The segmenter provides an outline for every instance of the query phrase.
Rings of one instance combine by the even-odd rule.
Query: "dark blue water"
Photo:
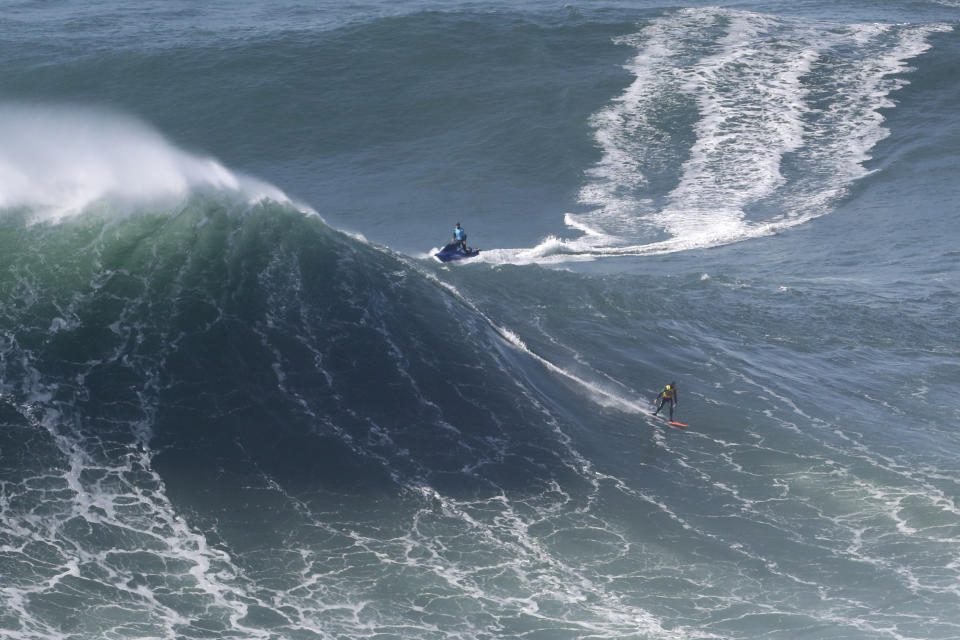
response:
[[[350,4],[10,3],[0,18],[0,634],[14,638],[858,638],[960,638],[960,516],[957,216],[959,125],[957,2],[728,4],[419,2]],[[480,257],[444,266],[431,258],[460,221]],[[680,429],[651,414],[658,390],[676,380]]]

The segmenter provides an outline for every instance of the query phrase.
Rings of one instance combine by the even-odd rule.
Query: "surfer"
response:
[[[674,409],[678,404],[678,394],[675,380],[663,388],[655,400],[659,403],[653,415],[657,415],[658,413],[665,403],[669,403],[669,414],[670,420],[672,423]]]
[[[465,229],[461,227],[460,223],[457,222],[453,231],[453,237],[454,243],[459,244],[465,254],[469,252],[467,244],[467,235]]]

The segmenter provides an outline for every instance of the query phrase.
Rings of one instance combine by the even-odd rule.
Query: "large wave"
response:
[[[366,624],[410,626],[409,609],[393,611],[390,602],[415,603],[423,589],[466,603],[506,554],[520,583],[477,599],[477,612],[457,621],[438,611],[445,625],[468,629],[490,610],[522,612],[536,593],[567,609],[562,618],[622,630],[619,596],[586,585],[586,574],[552,554],[527,529],[530,525],[591,528],[595,516],[566,508],[591,501],[600,480],[576,451],[543,394],[563,397],[565,385],[587,385],[574,375],[552,377],[549,369],[525,367],[531,349],[414,263],[331,229],[316,215],[306,215],[275,190],[260,191],[216,163],[183,152],[128,118],[111,125],[108,115],[60,110],[56,124],[15,109],[9,112],[41,140],[32,150],[22,136],[5,158],[0,239],[3,244],[0,361],[5,469],[1,485],[3,554],[12,560],[0,602],[24,636],[172,637],[222,631],[265,638],[276,628],[288,633],[353,633]],[[373,574],[390,584],[398,561],[419,577],[410,593],[366,603]],[[467,530],[475,531],[460,560],[443,552]],[[638,608],[634,618],[655,629],[657,620]],[[442,623],[423,620],[421,630]]]

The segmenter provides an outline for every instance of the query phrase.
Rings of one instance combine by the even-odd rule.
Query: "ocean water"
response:
[[[202,2],[61,1],[4,3],[0,27],[0,636],[17,640],[162,638],[275,639],[960,639],[960,152],[960,3],[952,0],[667,3],[614,1]],[[443,265],[430,257],[460,221],[481,253],[475,260]],[[673,379],[679,388],[678,429],[652,413],[654,396]]]

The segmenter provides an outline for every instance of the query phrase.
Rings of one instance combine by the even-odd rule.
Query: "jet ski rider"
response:
[[[467,234],[464,228],[462,228],[460,223],[457,222],[453,231],[453,238],[454,242],[460,245],[464,253],[468,253],[467,238]]]

